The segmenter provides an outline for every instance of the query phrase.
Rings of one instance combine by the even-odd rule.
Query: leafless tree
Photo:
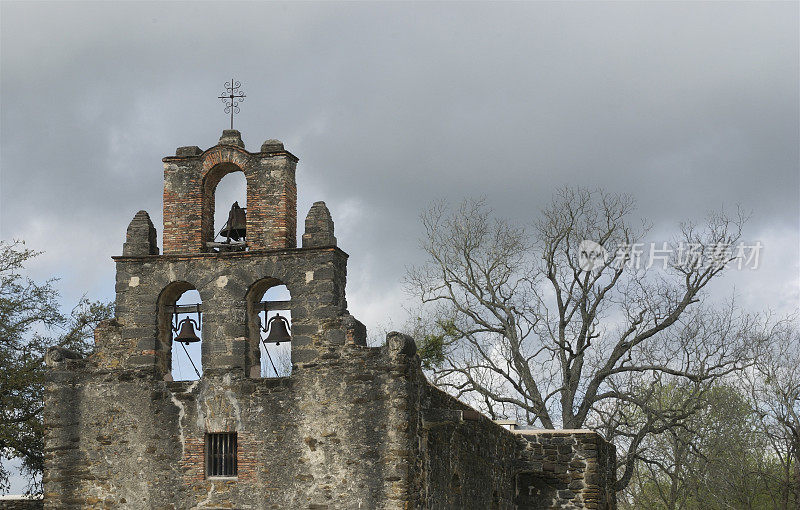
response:
[[[701,304],[707,284],[734,262],[744,217],[713,214],[702,227],[689,223],[681,225],[677,236],[651,255],[661,255],[664,267],[647,267],[657,257],[640,257],[640,243],[648,230],[646,222],[634,227],[631,221],[635,201],[629,196],[583,189],[561,188],[530,230],[495,217],[482,200],[466,200],[453,212],[443,203],[430,208],[422,217],[426,233],[421,245],[429,256],[426,264],[408,270],[408,288],[422,300],[419,325],[422,347],[438,349],[439,359],[430,372],[434,383],[479,405],[493,417],[514,416],[532,426],[574,428],[591,427],[602,430],[626,452],[620,457],[619,490],[628,484],[644,437],[674,427],[693,412],[693,401],[681,401],[666,409],[649,405],[648,390],[671,380],[689,381],[702,388],[751,363],[753,343],[748,340],[752,319],[730,307],[716,311]],[[634,405],[639,412],[635,428],[630,427],[620,409]]]

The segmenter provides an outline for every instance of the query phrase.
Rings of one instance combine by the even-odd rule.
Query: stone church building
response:
[[[51,509],[614,509],[614,447],[597,434],[586,430],[510,430],[432,386],[423,375],[413,338],[391,332],[382,347],[367,347],[365,326],[348,313],[345,292],[348,255],[338,247],[331,215],[323,202],[316,202],[306,217],[302,239],[297,239],[296,157],[275,139],[265,142],[256,153],[246,150],[237,130],[225,130],[217,145],[206,150],[193,146],[178,148],[175,155],[164,158],[162,249],[157,246],[157,232],[147,213],[140,210],[129,224],[121,255],[116,257],[116,317],[96,328],[94,353],[85,359],[57,348],[48,352],[49,377],[45,399],[45,441],[44,508]],[[262,377],[262,345],[267,311],[288,309],[292,374],[281,377]],[[214,223],[216,186],[230,172],[242,172],[246,180],[246,208],[232,210],[221,240]],[[202,377],[192,381],[172,380],[173,356],[189,342],[200,342]],[[266,290],[284,284],[290,300],[263,301]],[[202,300],[194,308],[176,303],[182,294],[194,289]]]

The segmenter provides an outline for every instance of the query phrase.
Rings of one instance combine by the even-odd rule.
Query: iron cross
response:
[[[243,92],[238,90],[241,85],[240,82],[236,81],[232,78],[229,84],[227,81],[225,84],[225,90],[219,97],[225,105],[225,113],[230,113],[231,123],[231,129],[233,129],[233,124],[234,114],[238,114],[240,110],[239,107],[239,103],[243,101],[246,96]]]

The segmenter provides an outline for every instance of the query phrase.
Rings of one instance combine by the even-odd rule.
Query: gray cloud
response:
[[[797,299],[798,251],[798,5],[794,3],[530,3],[409,4],[3,3],[2,10],[0,149],[0,236],[22,236],[47,253],[34,269],[62,276],[65,296],[111,297],[113,288],[111,255],[120,254],[126,225],[137,209],[147,209],[158,226],[161,220],[161,158],[182,145],[213,146],[228,121],[216,97],[226,79],[235,74],[248,96],[236,121],[250,150],[256,150],[266,138],[279,138],[301,159],[298,172],[300,224],[312,201],[326,200],[335,218],[340,245],[350,253],[350,309],[373,325],[385,315],[399,316],[399,283],[405,265],[418,260],[419,212],[433,199],[485,194],[498,212],[523,222],[533,219],[558,185],[578,184],[634,194],[659,233],[671,231],[682,218],[700,218],[707,210],[740,205],[754,213],[746,237],[770,239],[761,273],[734,277],[738,290],[780,308]],[[769,289],[785,285],[787,271],[796,281],[788,291],[772,294]]]

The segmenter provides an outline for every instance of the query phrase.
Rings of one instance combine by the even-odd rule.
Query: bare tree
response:
[[[737,258],[734,250],[745,218],[712,214],[702,228],[690,223],[681,225],[677,236],[669,241],[673,249],[651,253],[662,256],[664,268],[646,267],[655,259],[643,260],[640,243],[648,225],[632,226],[630,219],[635,205],[632,197],[582,189],[561,188],[530,231],[494,216],[482,200],[466,200],[453,212],[444,204],[434,206],[421,217],[427,234],[421,243],[429,258],[426,264],[408,270],[408,288],[421,299],[423,309],[419,323],[423,349],[439,348],[439,361],[430,373],[434,382],[457,395],[471,399],[493,417],[512,415],[533,426],[573,428],[594,427],[622,446],[620,489],[628,484],[644,438],[675,426],[694,412],[693,401],[681,401],[667,409],[650,407],[646,389],[673,380],[690,381],[701,389],[750,363],[752,345],[747,336],[753,320],[735,312],[735,307],[714,311],[700,304],[707,284]],[[618,410],[633,405],[638,409],[637,427],[631,428]]]

